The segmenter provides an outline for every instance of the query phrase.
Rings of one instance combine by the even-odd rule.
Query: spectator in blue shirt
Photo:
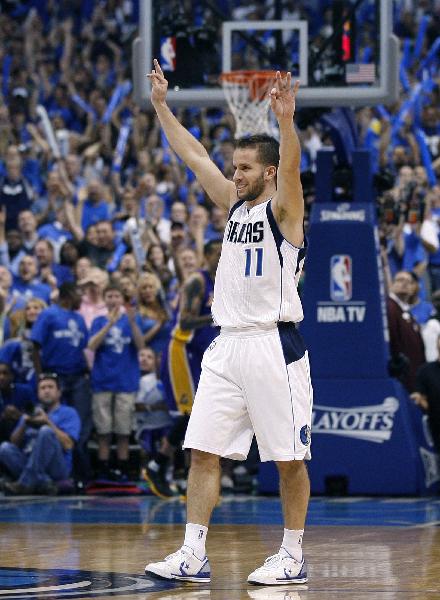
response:
[[[31,188],[24,178],[22,172],[22,162],[20,156],[9,158],[6,162],[6,175],[0,181],[0,206],[5,206],[7,215],[5,227],[7,231],[13,229],[17,229],[18,223],[18,215],[21,211],[30,209],[32,205],[33,193]]]
[[[10,333],[11,339],[8,339],[0,349],[0,361],[8,364],[12,371],[17,382],[24,383],[34,386],[35,382],[35,373],[33,359],[33,345],[30,339],[30,334],[32,327],[42,310],[46,308],[46,304],[41,300],[37,298],[32,298],[28,300],[24,309],[15,312],[10,318]]]
[[[48,283],[50,281],[54,281],[56,287],[60,287],[64,283],[68,281],[73,281],[73,275],[71,271],[68,267],[58,264],[54,260],[54,249],[50,241],[45,239],[40,239],[35,246],[35,254],[38,264],[40,278]]]
[[[88,332],[83,317],[77,312],[81,303],[81,293],[76,284],[68,282],[60,285],[58,303],[43,311],[39,316],[32,329],[30,338],[34,344],[34,362],[36,372],[49,371],[58,375],[65,402],[76,409],[81,419],[81,433],[75,454],[75,476],[82,480],[87,479],[90,474],[90,466],[86,445],[92,429],[90,385],[84,353],[88,339]]]
[[[117,285],[111,284],[104,289],[104,300],[109,315],[96,317],[92,323],[90,333],[89,349],[96,352],[92,372],[93,406],[93,420],[98,436],[98,456],[100,463],[99,471],[101,476],[108,476],[109,470],[110,446],[112,433],[116,434],[118,469],[122,476],[126,476],[129,456],[129,437],[131,432],[136,392],[139,385],[140,373],[137,352],[144,346],[142,334],[136,322],[136,312],[134,307],[129,305],[125,306],[125,314],[121,312],[123,301],[123,293]]]
[[[37,277],[37,264],[34,256],[27,255],[20,260],[19,267],[18,276],[14,277],[13,284],[11,290],[13,296],[16,300],[14,306],[14,310],[24,307],[27,300],[33,297],[39,298],[49,305],[51,298],[51,290],[50,286],[40,282]]]
[[[102,185],[100,181],[96,179],[90,181],[87,190],[87,198],[82,202],[80,202],[81,210],[81,226],[84,232],[87,230],[89,226],[110,218],[110,208],[108,202],[103,197]]]
[[[0,446],[0,462],[17,481],[6,483],[4,489],[7,494],[56,493],[56,482],[67,479],[70,474],[72,466],[72,450],[80,435],[80,418],[75,409],[61,404],[61,386],[55,373],[45,373],[39,376],[38,389],[38,398],[40,405],[24,414],[11,435],[10,442],[3,442]]]

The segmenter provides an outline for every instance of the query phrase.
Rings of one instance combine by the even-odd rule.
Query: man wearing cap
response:
[[[59,379],[64,401],[76,409],[81,419],[81,434],[75,450],[75,475],[78,479],[87,480],[90,474],[89,460],[86,445],[92,429],[91,406],[91,393],[87,366],[84,353],[88,340],[88,331],[83,317],[77,312],[80,306],[82,297],[80,289],[75,283],[67,282],[60,285],[58,303],[51,306],[41,312],[33,326],[30,337],[34,345],[33,355],[36,374],[47,371],[56,373]]]
[[[39,375],[38,388],[39,405],[33,410],[22,415],[8,442],[3,442],[0,446],[0,462],[17,481],[4,484],[4,491],[8,494],[21,495],[35,493],[56,493],[56,482],[69,478],[72,465],[72,450],[80,434],[80,420],[77,412],[74,408],[61,404],[61,390],[59,380],[55,373],[44,373]]]

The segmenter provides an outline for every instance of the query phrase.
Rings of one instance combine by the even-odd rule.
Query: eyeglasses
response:
[[[53,380],[58,381],[58,375],[57,373],[49,372],[42,372],[38,377],[38,381],[49,379]]]

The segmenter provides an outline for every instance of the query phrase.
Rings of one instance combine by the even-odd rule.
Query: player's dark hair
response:
[[[208,241],[204,246],[204,254],[206,255],[210,255],[213,251],[215,247],[222,244],[222,239],[218,238],[219,239],[213,239]]]
[[[257,153],[258,159],[264,167],[270,166],[274,166],[278,168],[280,158],[279,155],[279,142],[274,138],[266,134],[254,134],[256,135],[246,136],[238,139],[235,144],[235,149],[243,149],[252,148],[257,149]]]

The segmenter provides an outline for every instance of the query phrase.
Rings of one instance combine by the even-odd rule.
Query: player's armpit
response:
[[[274,217],[282,235],[286,240],[295,246],[301,247],[304,240],[304,204],[301,184],[299,181],[299,187],[291,191],[291,198],[286,198],[280,195],[278,190],[271,203]]]

